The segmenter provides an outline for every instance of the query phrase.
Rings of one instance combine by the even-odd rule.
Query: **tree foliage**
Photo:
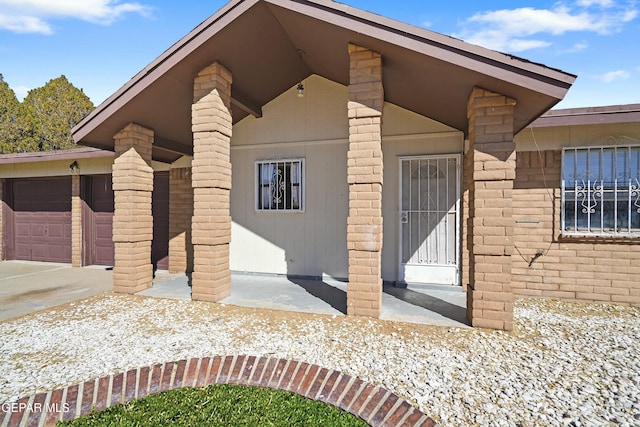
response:
[[[43,151],[70,148],[74,145],[70,129],[76,124],[94,108],[93,104],[83,92],[72,85],[64,75],[47,82],[43,87],[31,90],[23,101],[28,116],[28,120],[32,123],[39,152]]]
[[[0,153],[7,153],[29,151],[36,151],[37,147],[34,136],[33,129],[28,122],[26,112],[23,105],[18,100],[14,92],[0,76]]]
[[[34,151],[46,151],[50,150],[72,148],[74,145],[70,130],[95,107],[85,94],[70,83],[65,76],[51,80],[42,87],[30,91],[21,104],[14,92],[4,80],[0,73],[0,153],[8,153]]]

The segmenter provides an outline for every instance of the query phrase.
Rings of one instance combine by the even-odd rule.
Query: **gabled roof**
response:
[[[345,85],[349,82],[348,42],[382,53],[385,100],[463,131],[467,131],[466,103],[473,86],[479,86],[516,99],[514,131],[520,130],[562,99],[575,79],[574,75],[466,43],[459,40],[328,0],[233,0],[162,54],[98,107],[73,129],[74,140],[78,143],[101,148],[112,148],[114,134],[131,121],[155,130],[154,159],[169,161],[192,151],[191,112],[193,78],[200,70],[217,60],[233,73],[232,110],[234,124],[249,114],[260,116],[262,106],[296,84],[301,76],[316,74]],[[304,51],[302,68],[299,63],[299,50]]]

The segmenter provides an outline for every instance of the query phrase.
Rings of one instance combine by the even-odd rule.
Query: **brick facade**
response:
[[[570,301],[589,301],[640,306],[640,268],[636,262],[640,257],[640,245],[634,240],[619,238],[562,237],[560,233],[561,225],[561,150],[551,150],[539,152],[518,152],[513,198],[513,215],[515,219],[514,239],[515,249],[512,259],[513,292],[518,296],[555,298]]]
[[[113,274],[114,292],[135,293],[151,287],[153,275],[151,260],[151,245],[153,233],[152,201],[153,179],[153,170],[151,166],[151,154],[154,132],[137,124],[131,123],[114,136],[116,157],[113,166],[113,186],[115,207],[113,221],[113,238],[115,249],[115,264]]]
[[[191,234],[191,223],[193,212],[193,192],[191,176],[191,168],[171,168],[169,178],[169,273],[176,273],[193,272],[193,248]]]
[[[81,267],[82,265],[83,244],[82,231],[82,206],[80,176],[76,174],[72,175],[71,214],[71,236],[72,240],[71,245],[72,255],[72,267]]]
[[[350,79],[348,105],[349,133],[348,168],[349,200],[349,210],[347,226],[347,247],[349,255],[349,281],[347,291],[347,314],[379,317],[381,309],[382,288],[381,267],[382,233],[382,200],[383,166],[381,138],[381,127],[384,96],[382,81],[382,60],[380,54],[354,45],[349,45],[350,65]]]
[[[194,151],[192,166],[193,207],[192,230],[192,241],[194,248],[194,270],[192,276],[192,298],[196,300],[218,301],[230,295],[231,279],[229,264],[229,245],[231,238],[230,198],[231,180],[230,141],[232,132],[231,101],[232,74],[219,63],[215,63],[199,72],[194,81],[194,103],[192,107],[192,124]]]
[[[468,102],[469,132],[469,143],[467,177],[468,210],[467,239],[469,263],[467,298],[468,317],[473,326],[507,330],[513,329],[513,293],[511,288],[514,220],[512,214],[513,181],[515,177],[516,159],[515,144],[513,140],[513,115],[515,100],[480,88],[474,88]]]

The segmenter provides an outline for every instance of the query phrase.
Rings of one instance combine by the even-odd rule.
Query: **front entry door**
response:
[[[400,232],[399,281],[408,283],[451,284],[459,284],[459,222],[460,188],[459,155],[408,157],[400,159]]]

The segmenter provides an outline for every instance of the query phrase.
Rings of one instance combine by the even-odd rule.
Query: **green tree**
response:
[[[14,92],[4,80],[0,73],[0,154],[38,150],[34,139],[33,127],[28,121],[26,113],[23,106],[18,100]]]
[[[44,151],[74,147],[71,130],[80,120],[93,110],[93,104],[87,96],[79,89],[75,87],[63,75],[55,79],[51,80],[42,87],[29,91],[23,102],[28,122],[32,123],[36,141],[37,151]]]

